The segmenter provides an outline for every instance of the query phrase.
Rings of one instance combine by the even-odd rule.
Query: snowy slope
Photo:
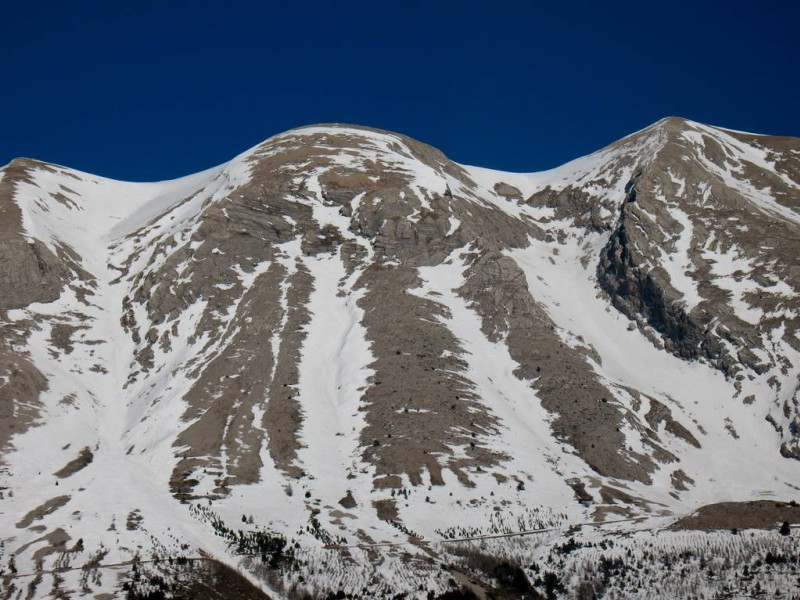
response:
[[[3,235],[29,245],[11,257],[43,279],[57,275],[60,286],[53,299],[3,308],[3,431],[11,432],[0,456],[1,553],[8,593],[43,597],[60,589],[114,593],[134,583],[132,561],[216,557],[273,597],[345,591],[378,598],[399,591],[422,597],[452,588],[451,575],[438,566],[458,555],[453,539],[500,535],[483,549],[506,560],[536,560],[583,524],[597,524],[586,539],[597,541],[599,531],[645,531],[665,526],[707,504],[796,497],[800,480],[798,381],[800,374],[800,273],[795,252],[800,238],[800,143],[668,119],[586,157],[545,173],[513,174],[454,164],[437,151],[403,136],[352,126],[315,126],[283,133],[214,169],[173,181],[149,184],[118,182],[35,161],[14,162],[1,171],[3,209],[19,223]],[[179,572],[145,562],[168,580]],[[542,529],[533,537],[505,537]]]

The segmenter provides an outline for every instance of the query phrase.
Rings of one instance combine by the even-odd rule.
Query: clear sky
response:
[[[540,171],[592,151],[670,114],[739,130],[800,136],[800,2],[779,2],[625,2],[445,1],[427,0],[206,2],[202,1],[4,1],[0,2],[0,165],[17,156],[30,156],[111,177],[134,180],[155,180],[176,177],[221,163],[272,135],[293,127],[318,122],[350,122],[399,131],[438,147],[457,162],[515,171]]]

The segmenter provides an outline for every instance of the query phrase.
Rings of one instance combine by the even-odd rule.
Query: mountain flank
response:
[[[18,159],[0,170],[0,575],[6,599],[86,594],[95,597],[449,598],[464,597],[686,597],[719,592],[780,591],[798,578],[797,506],[800,477],[800,139],[731,131],[669,117],[596,152],[544,173],[506,173],[453,163],[441,151],[399,134],[341,123],[303,127],[272,137],[223,165],[175,181],[122,183],[30,159]]]

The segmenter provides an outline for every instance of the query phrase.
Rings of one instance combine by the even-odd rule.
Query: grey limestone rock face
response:
[[[0,311],[23,307],[34,302],[51,302],[57,298],[67,278],[68,271],[63,262],[39,240],[26,235],[22,221],[22,213],[13,200],[16,187],[21,183],[27,182],[30,169],[47,168],[41,163],[26,159],[17,159],[3,169],[3,176],[0,180],[0,282],[3,292],[0,296]]]
[[[669,277],[662,269],[651,267],[650,257],[643,255],[642,248],[646,252],[650,250],[653,239],[639,224],[642,219],[635,214],[639,209],[634,181],[621,208],[618,222],[602,252],[597,270],[598,282],[610,297],[616,308],[631,318],[641,318],[664,337],[666,348],[689,361],[701,357],[715,359],[722,357],[706,347],[709,342],[704,336],[707,323],[700,322],[698,317],[687,313],[681,303],[682,295],[672,288]],[[720,366],[727,370],[729,363],[721,362]]]

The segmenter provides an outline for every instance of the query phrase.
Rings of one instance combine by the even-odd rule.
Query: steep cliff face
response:
[[[747,384],[759,379],[768,381],[774,406],[768,415],[782,436],[781,451],[786,455],[797,455],[797,374],[794,357],[798,349],[798,314],[794,305],[799,285],[800,165],[791,140],[724,131],[675,119],[662,123],[664,139],[661,149],[630,179],[615,227],[598,265],[598,280],[618,310],[657,332],[665,349],[687,360],[705,360],[736,381],[736,398],[755,400],[756,393]]]
[[[201,552],[240,563],[253,581],[282,589],[383,594],[394,589],[444,591],[451,584],[434,562],[446,552],[436,540],[527,529],[565,529],[579,522],[678,517],[704,503],[791,494],[800,476],[799,418],[800,141],[724,131],[679,119],[666,119],[599,152],[545,173],[513,174],[457,165],[435,149],[398,134],[347,125],[312,126],[277,135],[222,166],[172,182],[141,184],[116,182],[25,159],[5,167],[0,178],[2,315],[0,434],[5,547],[20,566],[40,569],[64,561],[126,562],[149,552],[188,558]],[[367,565],[383,560],[385,579],[371,579]]]

